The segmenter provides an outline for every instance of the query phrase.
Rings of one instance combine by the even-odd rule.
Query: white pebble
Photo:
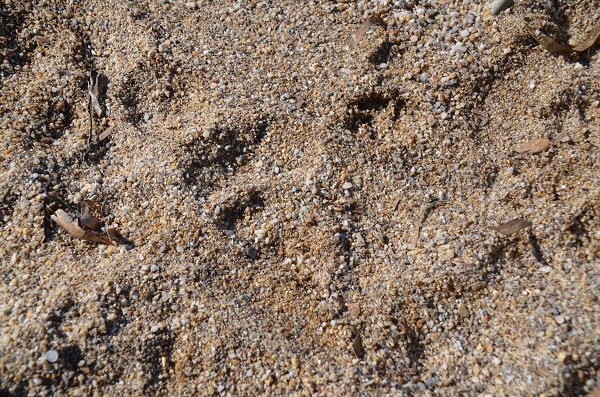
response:
[[[55,350],[50,350],[45,353],[45,359],[50,363],[55,363],[58,359],[58,352]]]

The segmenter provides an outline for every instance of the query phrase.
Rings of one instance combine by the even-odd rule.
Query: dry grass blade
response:
[[[572,49],[578,52],[582,52],[585,51],[593,46],[596,42],[600,36],[600,20],[594,27],[586,39],[582,42],[574,47]]]
[[[526,24],[526,27],[531,36],[545,49],[554,55],[569,55],[572,53],[572,49],[568,46],[560,43],[549,36],[532,28],[529,24]]]
[[[530,227],[532,225],[531,221],[521,218],[517,218],[502,224],[496,227],[492,227],[492,229],[498,232],[507,236],[515,233],[523,229]]]
[[[545,151],[549,149],[551,143],[550,139],[542,138],[540,139],[535,139],[518,145],[513,149],[519,153],[524,153],[537,154]]]
[[[367,19],[357,30],[352,36],[349,41],[350,48],[356,48],[361,39],[373,26],[378,25],[383,25],[383,20],[381,14],[376,14]]]
[[[100,233],[83,229],[78,225],[77,221],[72,218],[67,213],[60,209],[51,216],[52,220],[74,237],[83,240],[107,245],[111,245],[112,243],[108,236]]]

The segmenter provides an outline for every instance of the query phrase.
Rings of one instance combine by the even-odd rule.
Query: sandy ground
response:
[[[373,394],[471,396],[579,396],[592,392],[600,383],[600,174],[599,169],[600,71],[598,46],[570,56],[554,56],[529,35],[525,23],[571,46],[582,41],[600,19],[599,1],[517,1],[511,9],[493,17],[484,1],[267,1],[257,2],[158,0],[0,0],[0,395],[248,395],[271,394],[324,395]],[[57,209],[67,212],[82,229],[93,202],[99,222],[86,230],[110,240],[103,245],[73,237],[51,220]],[[109,83],[99,94],[102,116],[92,115],[91,136],[87,84],[90,71],[106,74]],[[506,236],[496,227],[518,217],[532,225]],[[540,139],[533,153],[516,151],[533,139]]]

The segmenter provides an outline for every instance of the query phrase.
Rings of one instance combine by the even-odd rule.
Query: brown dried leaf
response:
[[[518,145],[513,149],[519,153],[526,153],[535,154],[540,153],[546,151],[550,147],[551,141],[545,138],[535,139]]]
[[[106,231],[107,235],[112,242],[117,241],[119,238],[119,236],[115,228],[107,228]]]
[[[569,55],[572,53],[572,49],[568,46],[560,43],[554,39],[547,35],[541,32],[534,29],[528,24],[526,24],[526,27],[531,36],[545,49],[554,55]]]
[[[349,39],[349,44],[351,48],[356,48],[362,37],[374,26],[379,25],[383,25],[383,20],[381,14],[376,14],[367,19],[357,30]]]
[[[79,227],[76,221],[72,218],[65,212],[60,209],[55,212],[56,213],[50,217],[55,222],[70,234],[74,237],[78,238],[82,238],[86,232]]]
[[[507,236],[515,233],[523,229],[530,227],[532,225],[531,221],[521,218],[517,218],[502,224],[496,227],[492,227],[492,229],[498,232]]]
[[[112,244],[111,240],[105,235],[92,231],[85,230],[78,225],[77,221],[72,218],[67,213],[60,209],[59,209],[50,218],[66,231],[74,237],[79,239],[98,243],[108,245]]]
[[[92,106],[98,117],[102,116],[102,109],[99,102],[99,96],[104,88],[108,83],[108,79],[103,73],[99,73],[94,77],[90,75],[88,82],[88,91],[92,104]]]
[[[85,200],[80,203],[80,209],[82,216],[79,222],[86,228],[92,230],[96,230],[100,223],[101,211],[100,205],[96,202],[89,200]]]
[[[591,31],[587,38],[584,41],[577,45],[573,47],[573,51],[581,52],[585,51],[593,46],[596,42],[600,36],[600,20]]]
[[[364,350],[362,342],[362,338],[359,331],[356,335],[353,342],[352,346],[354,354],[359,358],[364,354]]]

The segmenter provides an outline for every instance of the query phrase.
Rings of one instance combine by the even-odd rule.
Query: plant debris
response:
[[[101,117],[103,111],[101,106],[99,102],[99,98],[100,94],[105,87],[108,83],[108,77],[101,73],[95,73],[91,72],[88,81],[88,92],[93,110],[94,110],[98,117]]]
[[[522,153],[537,154],[545,151],[549,149],[551,143],[550,139],[542,138],[540,139],[535,139],[518,145],[513,149],[518,153]]]
[[[596,42],[600,36],[600,21],[596,23],[596,24],[586,39],[579,44],[573,47],[573,51],[581,52],[585,51],[593,46]]]
[[[352,48],[357,48],[358,44],[363,36],[374,26],[378,25],[382,26],[384,23],[381,14],[375,14],[367,19],[356,31],[349,39],[349,46]]]
[[[100,94],[104,88],[108,83],[108,78],[103,74],[90,71],[88,82],[88,90],[89,98],[88,105],[89,121],[88,142],[87,140],[88,151],[90,147],[92,142],[93,128],[93,112],[95,112],[99,118],[102,114],[102,107],[100,106],[99,99]]]
[[[97,202],[89,200],[85,200],[80,203],[80,210],[82,214],[80,222],[83,226],[91,230],[95,230],[99,226],[100,222],[101,212],[100,206]]]
[[[567,56],[572,54],[575,52],[583,52],[592,47],[596,42],[600,36],[600,22],[594,26],[586,39],[579,44],[571,47],[556,40],[538,30],[533,29],[530,25],[526,23],[526,27],[530,35],[545,49],[556,56],[563,55]]]
[[[530,25],[526,23],[526,27],[530,35],[545,49],[554,55],[558,56],[561,55],[569,55],[572,53],[572,49],[568,46],[560,43],[554,39],[538,30],[533,29]]]
[[[87,230],[79,225],[76,219],[74,219],[62,209],[58,209],[50,218],[75,238],[87,241],[108,245],[112,245],[112,241],[107,235],[91,230]]]
[[[352,348],[354,353],[358,358],[362,357],[364,353],[364,349],[362,341],[361,333],[362,329],[357,332],[357,333],[353,341]]]
[[[531,227],[532,223],[531,221],[521,218],[517,218],[502,224],[496,227],[492,227],[492,229],[498,232],[507,236],[515,233],[521,230],[526,228]]]
[[[104,141],[106,139],[112,135],[114,131],[113,130],[113,129],[109,127],[98,136],[98,142]]]

